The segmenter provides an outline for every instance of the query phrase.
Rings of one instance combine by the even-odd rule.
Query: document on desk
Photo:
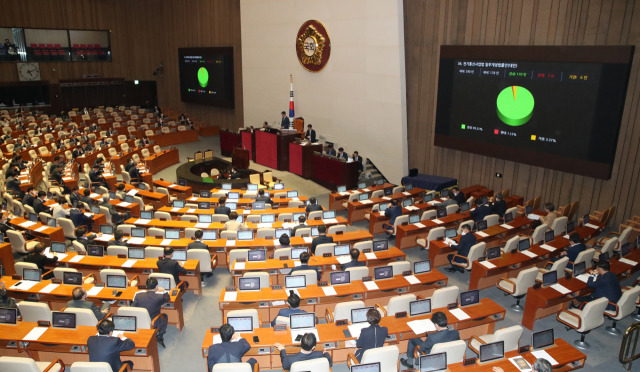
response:
[[[362,329],[369,327],[371,325],[367,322],[361,322],[354,324],[348,325],[348,329],[352,337],[359,338],[359,337],[361,333]]]
[[[490,235],[482,231],[479,231],[475,233],[481,237],[487,237]]]
[[[564,295],[565,294],[571,293],[572,291],[560,284],[557,283],[550,286],[551,288],[559,292]]]
[[[97,296],[101,291],[104,287],[93,286],[90,290],[87,291],[87,295],[90,296]]]
[[[408,283],[413,285],[421,283],[420,282],[420,280],[416,277],[413,275],[408,275],[403,277],[407,280]]]
[[[445,238],[444,243],[450,246],[453,245],[457,245],[457,242],[449,238]]]
[[[232,246],[236,246],[236,240],[233,240],[227,239],[225,244],[227,247]]]
[[[298,225],[297,223],[291,222],[283,222],[282,224],[282,228],[287,229],[287,228],[291,228],[292,229]]]
[[[589,279],[590,275],[586,273],[576,276],[578,277],[575,278],[585,283],[587,283],[588,279]]]
[[[338,294],[333,286],[323,286],[325,287],[321,287],[326,297],[327,296],[335,296]]]
[[[413,225],[418,228],[423,228],[427,227],[423,224],[419,222],[420,223],[414,223]]]
[[[531,366],[523,357],[518,355],[519,356],[512,357],[507,359],[512,363],[512,364],[518,368],[518,370],[523,372],[530,371],[532,370]]]
[[[538,257],[538,255],[528,250],[523,251],[519,252],[529,257],[534,258]]]
[[[539,220],[540,218],[540,216],[536,214],[530,213],[532,214],[527,215],[527,218],[531,220]]]
[[[25,341],[35,341],[39,339],[45,332],[48,328],[49,327],[34,327],[28,334],[24,336],[22,340]]]
[[[508,224],[501,224],[500,226],[504,228],[509,230],[514,228],[514,227]]]
[[[271,306],[281,306],[285,305],[285,301],[281,300],[271,301]]]
[[[233,291],[231,292],[225,292],[225,294],[223,300],[225,302],[236,301],[238,293],[239,292]]]
[[[26,221],[21,223],[18,225],[24,228],[28,228],[34,225],[36,225],[36,223],[34,222],[28,221]]]
[[[131,205],[132,205],[132,203],[126,202],[121,202],[117,204],[117,206],[122,207],[127,207]]]
[[[350,262],[351,260],[351,256],[349,255],[343,255],[341,256],[337,256],[336,259],[340,264],[344,264]]]
[[[171,208],[171,212],[177,212],[182,208],[173,207]]]
[[[427,332],[432,332],[436,331],[435,324],[430,320],[432,319],[424,319],[420,320],[416,320],[405,323],[412,329],[412,331],[417,335],[423,334]]]
[[[76,255],[67,262],[74,263],[76,263],[81,261],[85,256],[81,255]]]
[[[8,289],[15,290],[23,290],[25,291],[30,289],[34,286],[40,282],[35,281],[23,280],[17,282]]]
[[[367,188],[362,189],[362,192],[369,192],[371,191]]]
[[[482,261],[478,263],[488,269],[492,269],[497,267],[496,265],[490,262],[485,260],[486,261]]]
[[[311,243],[313,239],[312,237],[303,237],[304,242],[307,243]]]
[[[160,244],[160,245],[165,246],[169,246],[171,244],[172,240],[173,239],[163,239]]]
[[[376,252],[367,252],[366,254],[365,252],[365,257],[369,260],[376,260],[377,258],[376,254],[374,253]]]
[[[195,228],[208,228],[210,224],[208,223],[202,223],[198,222],[197,224],[196,222]]]
[[[346,192],[340,192],[339,195],[344,196],[349,196],[350,194],[351,193],[344,191]]]
[[[38,291],[40,293],[50,293],[60,285],[58,284],[50,284],[46,286]]]
[[[360,203],[363,204],[370,204],[374,203],[372,201],[367,199],[368,200],[361,200]]]
[[[292,343],[295,344],[299,344],[300,342],[301,341],[296,341],[296,339],[299,335],[303,335],[307,333],[312,333],[315,335],[317,342],[321,341],[319,337],[317,329],[313,328],[311,329],[302,329],[290,330],[290,331],[292,338]]]
[[[195,213],[196,209],[194,208],[190,208],[184,213]]]
[[[280,244],[279,239],[274,239],[273,241],[273,245],[276,247],[281,245]]]
[[[334,224],[338,223],[337,219],[335,218],[331,218],[329,219],[322,219],[322,220],[325,225],[328,224]]]
[[[459,320],[463,320],[470,319],[470,316],[460,308],[455,308],[448,311],[453,315]]]
[[[439,219],[433,219],[432,221],[437,224],[443,224],[444,222]]]
[[[378,214],[379,212],[380,216],[385,216],[385,214],[386,216],[385,211],[380,211],[379,209]]]
[[[593,229],[597,229],[595,230],[599,229],[599,226],[589,223],[588,223],[583,226],[588,227]]]
[[[251,210],[249,209],[244,209],[242,212],[243,215],[249,215],[251,212]]]
[[[138,192],[138,190],[136,189],[131,189],[128,193],[127,191],[127,195],[132,195],[132,196],[137,194]],[[92,198],[94,197],[92,196],[91,196]]]
[[[558,249],[554,247],[547,244],[542,244],[540,247],[548,251],[553,252]]]
[[[42,232],[48,228],[49,228],[49,226],[45,225],[43,226],[42,226],[34,230],[36,232]]]
[[[630,260],[626,258],[620,258],[619,261],[620,262],[633,266],[635,266],[639,263],[638,262],[631,260]]]
[[[246,264],[247,263],[243,262],[234,261],[234,270],[244,270],[246,265]]]
[[[385,196],[380,199],[387,201],[389,201],[392,199],[389,197]]]
[[[95,238],[94,240],[98,241],[102,241],[105,242],[110,241],[113,237],[113,235],[107,234],[102,234],[102,235]]]
[[[549,355],[547,351],[543,350],[538,350],[536,351],[532,351],[531,354],[537,359],[543,358],[550,362],[553,365],[558,365],[558,363],[554,358]]]
[[[101,197],[101,195],[96,193],[92,193],[90,194],[90,198],[93,198],[91,199]],[[128,193],[131,194],[131,191]]]
[[[272,227],[272,223],[258,223],[257,226],[259,228],[270,228]]]
[[[189,198],[189,201],[197,201],[198,199],[198,197],[193,197]]]
[[[412,194],[409,192],[405,191],[401,193],[406,196],[410,196]]]
[[[407,210],[411,211],[418,210],[419,208],[412,205],[405,207]]]
[[[125,268],[129,268],[133,267],[137,260],[133,259],[129,259],[123,263],[121,267]]]
[[[139,245],[143,244],[145,240],[145,238],[140,238],[134,237],[136,238],[129,238],[127,241],[128,244]]]
[[[363,283],[367,290],[371,291],[374,290],[378,290],[379,288],[375,282],[373,281],[364,281]]]
[[[138,219],[133,223],[136,224],[140,224],[145,225],[151,222],[151,220],[145,219]]]

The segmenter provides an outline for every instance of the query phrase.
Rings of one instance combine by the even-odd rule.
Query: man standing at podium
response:
[[[290,123],[289,119],[286,115],[286,112],[284,111],[281,112],[282,117],[281,124],[281,129],[289,129]]]

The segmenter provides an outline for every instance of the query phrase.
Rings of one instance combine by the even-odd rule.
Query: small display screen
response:
[[[63,272],[63,284],[72,285],[81,285],[83,280],[82,273],[78,272]]]
[[[47,224],[49,227],[56,228],[57,226],[57,222],[55,218],[48,218],[47,220]]]
[[[204,210],[210,209],[210,202],[198,202],[198,209],[206,209]]]
[[[212,221],[212,215],[208,214],[199,214],[198,217],[198,222],[201,223],[211,223]]]
[[[287,228],[286,229],[282,228],[277,228],[275,231],[275,238],[278,239],[284,234],[288,235],[287,236],[291,237],[291,229]]]
[[[140,214],[140,218],[148,220],[153,219],[153,211],[141,211]],[[101,227],[106,226],[106,227],[110,227],[112,226],[101,225]]]
[[[135,316],[126,316],[114,315],[112,318],[114,325],[114,330],[120,331],[131,332],[137,332],[137,320]]]
[[[305,288],[306,286],[306,276],[302,275],[292,275],[288,276],[285,276],[285,287],[288,288]]]
[[[260,278],[258,277],[242,277],[238,279],[239,283],[239,290],[242,291],[247,291],[260,290]]]
[[[51,313],[52,317],[52,327],[57,328],[65,328],[76,329],[76,314],[69,312],[55,312],[55,311]]]
[[[240,198],[240,196],[239,192],[229,192],[228,195],[228,199],[231,199],[236,200]]]
[[[103,257],[104,255],[104,247],[99,245],[89,245],[87,248],[87,255],[92,256]]]
[[[166,229],[165,232],[165,239],[180,239],[180,230],[178,229]]]
[[[237,232],[237,239],[240,240],[252,240],[254,239],[254,235],[253,230],[241,230]]]
[[[430,313],[431,311],[431,300],[429,299],[424,299],[422,300],[414,301],[410,302],[410,316],[415,316]]]
[[[186,261],[187,259],[187,251],[183,249],[178,249],[180,250],[174,250],[172,258],[177,261]]]
[[[307,252],[308,250],[308,249],[303,247],[301,248],[292,248],[291,251],[291,259],[298,260],[301,254]]]
[[[573,273],[575,277],[585,273],[586,271],[586,262],[582,261],[584,262],[581,262],[574,264],[573,269]],[[602,257],[602,256],[603,255],[599,256]]]
[[[437,219],[438,218],[442,218],[447,216],[447,212],[446,209],[438,209],[436,212]]]
[[[384,266],[382,267],[378,267],[374,268],[374,278],[375,280],[379,280],[393,278],[393,267],[389,266]]]
[[[102,225],[100,225],[100,231],[102,234],[113,235],[114,231],[114,230],[113,226],[112,226],[104,224]]]
[[[446,352],[441,352],[443,353],[432,354],[420,356],[419,363],[419,372],[438,372],[447,370],[447,361]]]
[[[236,211],[237,209],[237,203],[233,202],[225,202],[225,206],[229,208],[232,211]]]
[[[231,190],[232,188],[232,184],[228,183],[224,183],[223,185],[222,183],[222,190]]]
[[[363,193],[359,194],[359,201],[361,201],[368,200],[369,198],[369,194],[367,193]]]
[[[266,207],[266,203],[263,201],[257,201],[252,203],[252,210],[264,210]]]
[[[312,227],[311,230],[311,235],[312,237],[316,237],[319,236],[319,232],[318,227]]]
[[[373,241],[373,250],[374,252],[388,250],[388,240],[377,240]]]
[[[282,183],[276,183],[274,186],[274,190],[283,190],[284,188],[284,184]]]
[[[261,217],[261,223],[274,223],[275,221],[275,214],[262,214]]]
[[[134,197],[131,195],[125,195],[125,202],[129,203],[133,203],[134,201]]]
[[[542,277],[542,285],[546,287],[554,284],[557,283],[557,271],[554,270],[543,274]]]
[[[405,198],[402,202],[402,206],[405,207],[407,207],[413,204],[413,200],[410,198],[406,199]]]
[[[539,349],[554,345],[554,329],[547,329],[547,330],[536,332],[532,334],[532,345],[533,349]]]
[[[144,238],[146,234],[146,232],[145,228],[132,228],[131,231],[131,236],[137,238]]]
[[[248,253],[248,261],[266,261],[266,250],[262,249],[257,249],[259,250],[250,250]]]
[[[457,236],[457,232],[456,228],[450,228],[445,230],[445,237],[450,239],[455,237]]]
[[[346,192],[347,189],[345,185],[342,185],[337,187],[337,191],[338,193],[345,192]]]
[[[130,247],[129,249],[128,247],[128,258],[131,259],[144,259],[145,257],[144,248],[134,248]]]
[[[292,329],[315,328],[315,313],[303,313],[301,314],[290,314],[290,328]]]
[[[257,185],[259,184],[248,184],[247,186],[247,190],[250,191],[257,191],[259,186]]]
[[[418,261],[414,262],[414,274],[419,274],[429,272],[431,271],[431,267],[430,260],[426,260],[424,261]]]
[[[554,235],[554,231],[552,230],[550,230],[545,232],[545,243],[548,243],[554,240],[555,236]]]
[[[39,269],[34,269],[24,268],[23,271],[23,279],[26,280],[31,281],[35,281],[39,282],[41,278],[41,273]]]
[[[350,245],[348,244],[340,244],[334,246],[334,256],[341,256],[350,254]]]
[[[173,207],[176,208],[184,208],[185,204],[185,201],[183,200],[177,200],[173,201]]]
[[[478,231],[483,231],[487,229],[487,221],[483,221],[485,220],[477,222],[476,226]]]
[[[336,214],[335,210],[330,210],[326,211],[323,211],[322,216],[323,219],[332,219],[336,218]]]
[[[157,287],[160,288],[167,290],[171,288],[171,280],[168,278],[157,278],[156,276],[155,280],[156,279],[158,283]]]
[[[124,275],[107,275],[106,286],[106,287],[113,288],[119,288],[123,289],[127,287],[127,277]]]
[[[472,305],[479,303],[479,290],[472,290],[460,293],[460,307]]]
[[[381,367],[380,362],[373,362],[375,363],[360,364],[351,366],[350,372],[379,372],[381,371]]]
[[[4,308],[0,308],[0,324],[9,324],[16,325],[17,323],[17,309]]]
[[[211,192],[209,191],[200,191],[199,194],[201,198],[210,198],[211,194]],[[224,190],[224,187],[223,188]]]
[[[523,251],[529,249],[530,245],[530,241],[527,237],[526,239],[523,239],[519,240],[518,245],[518,249],[519,251]]]
[[[29,213],[29,220],[32,222],[36,223],[38,222],[38,218],[36,214],[34,213]]]
[[[504,358],[504,341],[501,341],[492,343],[480,345],[480,349],[479,360],[482,363],[498,359]]]
[[[287,198],[297,198],[298,196],[298,192],[297,190],[293,190],[291,191],[287,191]]]
[[[500,251],[500,247],[493,247],[487,249],[487,257],[485,257],[489,260],[500,257],[501,253]]]
[[[66,251],[66,246],[64,242],[51,242],[51,252],[60,253],[65,253]]]
[[[235,332],[253,332],[253,317],[227,317],[227,323],[232,326]]]
[[[350,273],[346,271],[342,271],[338,272],[331,272],[330,275],[330,281],[331,285],[335,285],[348,284],[350,283]]]
[[[203,240],[217,240],[217,231],[215,230],[203,230]]]

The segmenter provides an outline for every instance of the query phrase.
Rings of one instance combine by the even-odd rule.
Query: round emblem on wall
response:
[[[307,70],[311,72],[319,72],[325,67],[329,59],[331,50],[330,39],[325,27],[318,20],[308,20],[299,29],[296,40],[296,51],[298,59],[302,66]]]

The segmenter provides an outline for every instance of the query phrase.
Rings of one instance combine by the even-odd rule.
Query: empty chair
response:
[[[616,327],[616,322],[632,314],[636,307],[636,302],[640,294],[640,286],[635,286],[628,290],[624,291],[620,298],[615,305],[615,310],[605,310],[603,315],[605,315],[613,320],[612,326],[604,328],[613,335],[618,335],[622,332]]]
[[[113,246],[107,246],[107,255],[112,256],[123,255],[127,256],[128,254],[128,248],[124,246],[111,245]]]
[[[159,257],[164,255],[164,249],[160,247],[154,247],[150,246],[145,248],[145,257],[150,258],[154,258]],[[188,251],[187,254],[189,253]]]
[[[384,346],[367,350],[363,354],[359,364],[354,354],[349,354],[347,360],[348,366],[360,364],[380,363],[380,371],[400,371],[398,360],[399,354],[399,349],[397,345],[390,345],[388,346]]]
[[[591,267],[593,263],[593,258],[595,254],[595,249],[593,248],[589,248],[579,253],[575,261],[576,262],[570,262],[568,263],[572,265],[571,266],[567,265],[566,271],[573,272],[573,266],[578,263],[582,262],[586,262],[586,267]]]
[[[311,228],[307,227],[305,228],[298,228],[295,233],[296,238],[297,237],[306,236],[310,236],[311,232]]]
[[[149,313],[146,308],[129,306],[123,306],[118,308],[117,314],[121,316],[136,316],[136,327],[142,329],[154,329],[153,325],[155,322],[162,314],[158,314],[154,319],[151,319]]]
[[[604,244],[600,250],[596,250],[595,253],[594,257],[597,261],[598,260],[601,254],[605,254],[606,253],[611,257],[613,256],[615,247],[618,245],[618,240],[616,237],[612,237],[604,242]]]
[[[486,242],[481,242],[474,245],[470,248],[468,256],[466,257],[458,255],[454,255],[454,259],[452,260],[452,264],[461,268],[468,270],[472,269],[473,262],[478,260],[479,258],[483,256],[486,249]]]
[[[501,249],[502,253],[508,253],[517,249],[518,247],[519,241],[522,240],[520,236],[517,235],[512,237],[504,243],[504,245]]]
[[[390,298],[387,306],[375,305],[380,309],[384,316],[395,316],[396,313],[405,312],[409,315],[410,309],[410,302],[415,301],[416,299],[416,295],[409,293]]]
[[[109,363],[103,362],[74,362],[70,368],[70,372],[113,372]],[[123,371],[130,371],[130,368],[128,364],[123,364],[122,369],[118,372]]]
[[[47,303],[39,302],[32,302],[24,300],[17,304],[21,314],[23,322],[29,322],[46,321],[51,322],[51,311]]]
[[[327,359],[323,357],[319,358],[302,361],[299,361],[292,364],[289,372],[330,372],[331,368]]]
[[[170,284],[170,288],[164,288],[165,290],[172,289],[176,288],[176,286],[180,286],[181,287],[185,285],[184,282],[176,283],[175,280],[174,276],[172,274],[160,273],[156,273],[158,272],[149,274],[149,278],[162,279],[169,279]]]
[[[591,346],[584,340],[587,333],[596,328],[601,326],[604,322],[604,312],[608,304],[606,296],[586,303],[582,310],[578,309],[562,309],[557,315],[557,320],[567,326],[574,329],[581,334],[580,340],[575,340],[574,345],[581,349],[586,349]]]
[[[37,362],[30,358],[22,357],[1,356],[0,359],[0,371],[5,372],[64,372],[66,366],[59,358],[52,362]]]
[[[351,267],[346,269],[346,271],[350,273],[350,280],[352,281],[359,280],[370,275],[369,268],[365,266],[360,266],[362,267]]]
[[[65,308],[64,312],[72,313],[76,314],[76,324],[79,326],[85,326],[96,327],[98,323],[99,319],[97,319],[94,313],[91,309],[79,308]]]
[[[206,275],[210,275],[213,271],[217,265],[217,254],[212,257],[207,249],[189,249],[187,252],[187,260],[199,260],[199,265],[200,273]]]
[[[397,217],[396,218],[393,225],[393,229],[391,233],[392,237],[396,235],[398,226],[402,226],[404,224],[408,224],[409,218],[409,216],[407,215],[401,215]],[[385,231],[388,233],[389,233],[389,231]]]
[[[330,226],[327,231],[327,234],[334,235],[334,234],[338,234],[346,232],[347,228],[347,226],[343,224],[339,224],[339,225]]]
[[[424,211],[421,216],[421,221],[435,219],[437,214],[437,211],[433,209],[429,209],[431,210]]]
[[[171,215],[169,212],[161,211],[156,211],[154,214],[154,218],[156,219],[165,220],[169,221],[172,220]]]
[[[392,262],[387,265],[391,266],[393,269],[393,274],[394,276],[398,275],[402,275],[405,271],[411,271],[411,262],[407,261],[395,261],[397,262]]]
[[[245,261],[248,260],[248,255],[249,249],[239,248],[235,248],[237,249],[231,249],[228,254],[227,257],[227,264],[230,269],[232,269],[235,261],[239,259],[244,259]]]
[[[472,336],[469,341],[469,348],[477,354],[479,354],[480,345],[502,341],[504,341],[504,353],[518,349],[519,340],[523,332],[523,327],[519,325],[515,325],[510,327],[500,329],[494,333],[481,336]]]
[[[222,231],[220,235],[220,239],[235,240],[237,239],[237,231],[230,231],[224,230],[226,231]]]
[[[349,195],[347,202],[341,204],[344,208],[348,208],[348,203],[351,202],[355,202],[359,200],[359,195],[362,193],[358,192],[353,192],[353,193]]]
[[[275,235],[275,228],[260,228],[257,230],[256,237],[258,239],[266,239],[270,240],[274,239]]]
[[[429,249],[430,242],[439,238],[443,238],[445,231],[445,227],[433,227],[428,233],[426,237],[418,235],[415,240],[416,244],[421,247],[425,249]]]
[[[543,274],[552,271],[557,271],[557,278],[561,278],[564,274],[566,266],[569,262],[569,257],[563,257],[547,267],[538,269],[538,272],[536,280],[542,282],[542,278]]]
[[[351,321],[351,310],[365,307],[364,301],[359,300],[350,301],[338,303],[333,311],[329,308],[326,309],[325,316],[327,323],[333,323],[338,320],[342,320],[346,319]]]
[[[459,288],[456,286],[450,286],[442,288],[436,289],[433,293],[431,297],[431,305],[432,309],[444,308],[451,304],[457,303],[459,294]]]
[[[446,352],[447,364],[461,363],[464,358],[467,345],[464,340],[458,340],[456,341],[452,341],[441,343],[435,344],[432,348],[430,354],[436,354]]]
[[[371,199],[380,198],[384,196],[384,190],[376,190],[371,193]]]
[[[322,219],[322,211],[311,211],[308,216],[308,220],[321,219]]]
[[[247,362],[241,363],[218,363],[213,366],[211,372],[253,372],[252,367],[251,369],[251,364]],[[258,364],[256,364],[256,371],[259,370]]]
[[[229,221],[229,217],[227,215],[223,214],[214,214],[212,217],[212,222],[225,222]]]
[[[316,248],[315,255],[321,258],[324,254],[328,253],[332,255],[333,255],[334,251],[334,247],[337,245],[334,243],[327,243],[323,244],[319,244]]]
[[[557,217],[551,224],[550,229],[554,231],[554,236],[556,236],[561,235],[565,233],[568,220],[568,218],[564,216],[560,217]]]
[[[539,272],[537,267],[531,267],[533,268],[526,269],[519,272],[517,278],[504,278],[497,283],[497,287],[500,289],[516,298],[516,304],[511,306],[512,310],[519,312],[523,310],[523,308],[520,304],[521,298],[525,296],[529,288],[533,286]]]
[[[293,217],[293,214],[291,213],[280,213],[278,216],[277,220],[282,222],[287,221],[291,221]]]
[[[546,224],[542,224],[537,227],[534,230],[530,237],[531,240],[531,244],[537,244],[544,241],[544,237],[545,233],[548,229],[548,227]]]
[[[148,229],[147,234],[148,236],[153,237],[164,237],[165,235],[165,230],[161,228],[152,227]]]
[[[316,270],[299,270],[294,272],[295,275],[304,275],[306,279],[306,285],[317,285],[317,274]]]
[[[450,204],[445,207],[447,214],[447,215],[454,214],[458,212],[459,206],[456,204]]]
[[[118,226],[117,226],[116,230],[118,231],[122,231],[124,235],[131,235],[131,229],[136,227],[134,226],[136,225],[128,224],[122,224]]]
[[[19,253],[26,254],[32,251],[39,241],[35,239],[26,241],[23,235],[16,231],[7,230],[7,234],[13,251]]]
[[[613,237],[617,236],[618,241],[618,245],[613,249],[618,251],[620,247],[628,242],[633,229],[631,226],[627,227],[619,233],[617,232],[611,232],[605,237],[598,240],[597,245],[604,245],[605,241]]]
[[[499,216],[496,214],[491,214],[486,216],[485,216],[483,220],[487,222],[487,227],[493,226],[499,224]]]

